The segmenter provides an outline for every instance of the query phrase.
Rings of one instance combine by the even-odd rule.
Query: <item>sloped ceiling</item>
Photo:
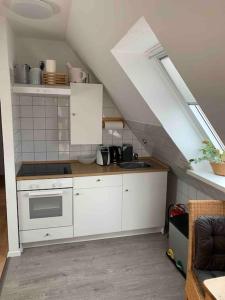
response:
[[[160,125],[144,100],[130,81],[111,53],[111,50],[133,24],[137,20],[137,16],[141,16],[141,12],[137,15],[135,7],[140,8],[139,1],[111,1],[97,0],[99,1],[89,0],[85,1],[79,0],[72,1],[67,30],[67,41],[78,54],[81,58],[91,69],[106,88],[122,114],[126,119],[151,124],[155,124]]]
[[[121,1],[111,0],[73,0],[71,7],[66,36],[69,43],[81,58],[104,84],[126,119],[146,123],[158,124],[156,119],[113,57],[110,51],[140,17],[144,16],[171,58],[184,79],[221,137],[225,143],[225,129],[223,125],[225,106],[225,61],[224,57],[225,49],[225,1],[197,0],[182,1],[178,0],[125,0]]]

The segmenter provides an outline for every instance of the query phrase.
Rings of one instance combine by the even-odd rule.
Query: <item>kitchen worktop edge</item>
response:
[[[153,157],[145,157],[138,160],[143,161],[149,162],[154,166],[150,168],[140,169],[123,169],[116,165],[100,166],[94,163],[89,165],[82,164],[77,161],[57,161],[59,163],[71,163],[72,174],[47,175],[33,176],[17,176],[16,179],[17,181],[24,180],[33,180],[46,179],[69,178],[80,177],[93,176],[97,176],[123,174],[137,173],[156,172],[168,172],[170,167],[163,163],[159,160]],[[38,163],[42,164],[47,162],[40,162],[34,161],[36,162],[28,162],[30,163]],[[47,163],[55,163],[56,161],[49,162]]]

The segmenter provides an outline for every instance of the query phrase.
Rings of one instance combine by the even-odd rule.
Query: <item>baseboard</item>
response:
[[[20,249],[16,251],[8,251],[7,257],[16,257],[21,256],[22,250]]]
[[[80,242],[91,241],[95,240],[108,239],[130,236],[140,235],[152,233],[162,233],[162,227],[160,227],[155,228],[151,228],[138,230],[126,231],[118,232],[114,233],[97,235],[89,236],[85,236],[67,239],[63,239],[40,242],[28,243],[23,243],[23,248],[28,248],[44,246],[51,245],[62,244]]]

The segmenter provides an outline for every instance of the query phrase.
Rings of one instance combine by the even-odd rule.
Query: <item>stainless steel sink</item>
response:
[[[152,166],[149,163],[141,161],[132,161],[130,162],[122,162],[117,165],[120,167],[126,169],[130,169],[145,168],[149,168]]]

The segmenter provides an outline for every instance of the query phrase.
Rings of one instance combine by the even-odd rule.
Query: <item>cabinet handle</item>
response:
[[[76,193],[76,196],[81,195],[78,193]]]
[[[46,233],[45,236],[46,237],[50,236],[50,234],[48,233]]]
[[[72,116],[75,116],[76,114],[77,113],[72,113]]]
[[[101,180],[102,179],[97,179],[97,182],[100,182]]]
[[[126,189],[125,192],[128,192],[128,189]]]

